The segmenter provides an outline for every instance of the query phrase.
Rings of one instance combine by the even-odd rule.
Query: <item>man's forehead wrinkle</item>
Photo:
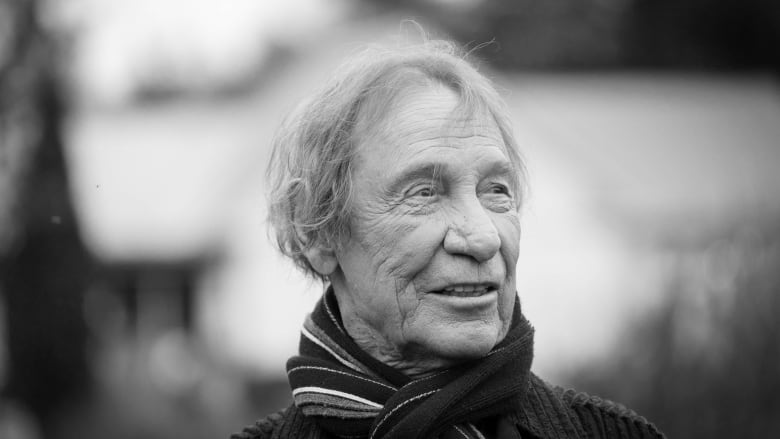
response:
[[[365,102],[365,107],[358,113],[360,137],[389,141],[406,131],[411,135],[422,130],[440,131],[441,137],[447,137],[447,133],[459,132],[458,137],[466,137],[465,132],[470,131],[485,133],[489,132],[503,143],[503,140],[491,114],[486,109],[467,103],[459,93],[442,84],[436,85],[427,84],[419,86],[413,86],[388,96],[374,96]]]
[[[428,112],[426,106],[421,103],[420,108],[403,108],[393,113],[387,117],[388,121],[394,122],[409,121],[432,122],[439,122],[453,128],[475,127],[484,128],[493,128],[492,120],[488,117],[470,116],[461,116],[454,110],[443,114],[439,113],[433,115]],[[420,119],[418,115],[427,113],[426,119]]]
[[[406,127],[398,127],[398,132],[390,134],[389,140],[393,140],[394,137],[408,141],[404,143],[416,143],[440,140],[447,144],[447,139],[472,139],[476,141],[486,141],[490,143],[495,143],[504,144],[503,140],[499,133],[486,132],[482,130],[471,130],[459,132],[454,132],[445,129],[432,131],[421,127],[413,127],[407,131]]]
[[[510,160],[509,147],[500,128],[492,114],[486,109],[479,107],[473,107],[456,96],[452,99],[447,94],[439,95],[442,99],[438,99],[435,93],[432,101],[429,94],[419,95],[419,89],[410,89],[397,94],[383,104],[377,99],[369,99],[365,108],[359,111],[353,139],[362,150],[358,159],[372,149],[383,154],[396,154],[392,151],[406,150],[407,157],[419,158],[431,153],[432,149],[450,150],[464,147],[495,148],[499,150],[504,158]]]
[[[453,124],[450,118],[436,118],[409,120],[400,120],[396,119],[385,124],[381,132],[387,141],[395,138],[405,138],[416,142],[440,139],[467,139],[471,138],[478,139],[486,139],[492,142],[503,144],[503,137],[497,127],[489,123],[482,123],[478,124],[466,122],[462,124]]]
[[[503,140],[498,136],[493,136],[486,134],[479,134],[468,133],[464,134],[451,134],[444,136],[438,137],[436,138],[455,139],[485,139],[491,141],[491,143],[496,143],[503,144]]]

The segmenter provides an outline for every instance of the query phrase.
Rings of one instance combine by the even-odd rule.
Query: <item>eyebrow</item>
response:
[[[450,174],[450,167],[448,164],[439,162],[424,162],[412,166],[404,170],[399,174],[394,176],[389,188],[393,192],[399,192],[402,186],[410,181],[427,179],[431,181],[436,181],[440,176]],[[518,173],[509,161],[501,161],[499,162],[494,162],[487,166],[485,170],[485,175],[495,175],[508,177],[514,181],[518,178]]]
[[[487,174],[490,175],[496,175],[507,176],[515,179],[519,176],[517,171],[510,161],[506,160],[508,161],[494,162],[489,166]]]
[[[433,181],[444,172],[446,172],[448,167],[446,164],[429,162],[415,165],[404,170],[399,174],[394,176],[389,188],[393,192],[400,192],[402,186],[411,181],[428,179]]]

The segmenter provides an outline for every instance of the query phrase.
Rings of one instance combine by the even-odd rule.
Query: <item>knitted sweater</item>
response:
[[[531,374],[528,391],[524,395],[520,410],[508,416],[509,425],[517,428],[523,438],[558,439],[590,438],[595,439],[655,439],[664,437],[662,433],[652,424],[634,412],[616,403],[575,391],[552,386]],[[240,433],[232,435],[230,439],[332,439],[331,435],[319,428],[314,420],[305,416],[296,406],[292,405],[286,409],[265,418],[246,428]]]

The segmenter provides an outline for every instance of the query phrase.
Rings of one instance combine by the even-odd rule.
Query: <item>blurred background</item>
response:
[[[365,44],[412,32],[401,20],[413,17],[433,35],[455,39],[472,51],[506,98],[530,172],[531,196],[525,209],[518,275],[524,310],[537,329],[534,370],[547,380],[623,402],[655,422],[670,437],[778,437],[780,430],[780,92],[780,3],[764,0],[427,0],[0,0],[0,439],[223,437],[290,402],[283,362],[297,350],[298,328],[323,288],[306,279],[276,253],[266,235],[263,175],[272,133],[286,112],[321,83],[341,60]]]

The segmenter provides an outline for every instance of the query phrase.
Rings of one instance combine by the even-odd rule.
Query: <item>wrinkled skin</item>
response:
[[[316,264],[330,275],[347,331],[360,346],[374,357],[416,378],[467,360],[483,357],[507,335],[515,299],[515,270],[519,247],[520,231],[513,169],[497,126],[490,116],[456,120],[453,110],[458,100],[454,92],[442,86],[428,86],[406,91],[389,111],[384,129],[359,128],[358,156],[354,168],[354,205],[350,239],[331,254],[319,255],[328,262]],[[478,289],[478,297],[454,297],[441,291],[454,286]]]

